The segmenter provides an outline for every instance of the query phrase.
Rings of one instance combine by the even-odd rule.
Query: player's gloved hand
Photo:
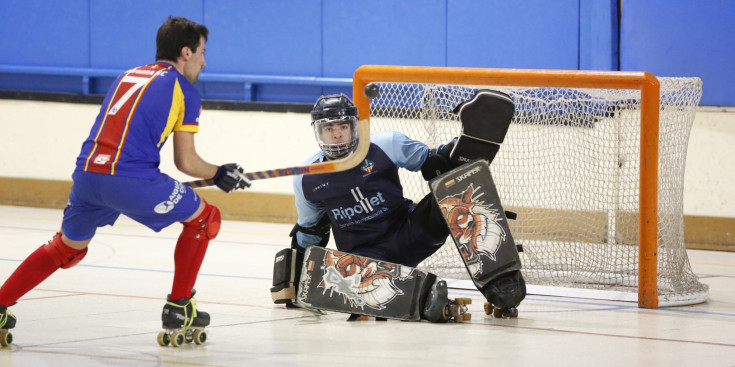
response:
[[[217,172],[213,178],[212,178],[217,187],[228,193],[234,190],[246,188],[251,186],[250,181],[243,175],[244,171],[240,165],[236,163],[230,163],[219,166]]]
[[[441,145],[435,149],[431,150],[424,163],[421,167],[422,175],[426,181],[428,181],[452,169],[449,158],[451,152],[455,145],[457,138],[453,138],[449,143]]]
[[[440,155],[448,159],[449,159],[450,155],[450,154],[456,143],[458,139],[457,137],[454,137],[449,143],[440,145],[436,148],[435,153]]]

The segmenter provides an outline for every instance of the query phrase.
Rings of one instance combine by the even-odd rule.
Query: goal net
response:
[[[355,74],[355,99],[363,119],[365,99],[361,86],[374,81],[379,87],[379,96],[369,101],[370,131],[396,130],[433,148],[461,134],[461,123],[452,108],[474,95],[478,89],[499,90],[511,96],[515,105],[515,115],[501,148],[490,166],[504,209],[517,213],[517,219],[508,221],[516,243],[522,245],[522,271],[531,294],[538,294],[635,301],[643,308],[699,303],[707,299],[708,289],[692,272],[684,245],[683,212],[683,182],[688,138],[701,92],[700,78],[656,78],[647,73],[635,73],[640,82],[609,83],[609,74],[626,80],[631,73],[560,71],[523,71],[495,69],[379,67],[362,66]],[[449,280],[450,285],[475,289],[453,243],[450,239],[437,253],[424,261],[419,267]],[[430,192],[420,173],[401,170],[400,175],[405,195],[416,202]]]

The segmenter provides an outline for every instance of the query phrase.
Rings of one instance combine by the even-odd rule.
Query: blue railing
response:
[[[323,87],[337,87],[352,88],[352,78],[311,77],[299,76],[242,74],[211,73],[203,72],[199,77],[199,82],[217,82],[242,84],[242,99],[248,101],[255,100],[255,92],[258,85],[289,85]],[[98,78],[115,78],[126,70],[111,69],[64,67],[28,66],[6,65],[0,65],[0,74],[33,75],[39,76],[48,75],[75,77],[80,77],[81,89],[81,94],[90,94],[93,90],[94,80]]]

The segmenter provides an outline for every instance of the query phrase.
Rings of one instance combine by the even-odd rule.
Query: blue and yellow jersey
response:
[[[174,131],[198,132],[199,115],[201,110],[201,97],[191,83],[170,64],[165,62],[158,62],[129,70],[119,76],[108,91],[88,138],[83,143],[81,152],[77,159],[77,171],[93,172],[102,174],[144,178],[155,177],[159,174],[160,150],[170,134]]]

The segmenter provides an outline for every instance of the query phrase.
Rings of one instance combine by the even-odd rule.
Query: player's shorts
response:
[[[63,233],[69,238],[76,241],[83,241],[93,237],[98,227],[114,224],[121,213],[157,232],[173,223],[184,221],[192,217],[198,208],[201,200],[191,187],[164,174],[152,179],[144,179],[76,171],[73,175],[73,184],[67,205],[64,211],[62,226]]]
[[[398,225],[392,236],[386,240],[355,248],[348,252],[358,255],[414,267],[433,254],[444,244],[448,237],[449,231],[438,207],[433,201],[429,194],[416,205],[412,205],[404,222]]]

